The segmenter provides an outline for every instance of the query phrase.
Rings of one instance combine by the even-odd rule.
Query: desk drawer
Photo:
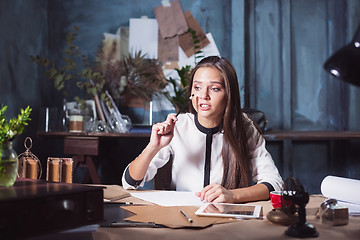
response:
[[[103,192],[102,188],[75,184],[54,183],[39,181],[34,181],[21,185],[8,188],[0,188],[0,239],[19,239],[45,233],[59,231],[97,223],[104,221],[104,215]]]
[[[99,152],[99,140],[97,139],[87,139],[69,138],[65,138],[64,141],[64,152],[65,154],[84,155],[93,156],[97,156]]]

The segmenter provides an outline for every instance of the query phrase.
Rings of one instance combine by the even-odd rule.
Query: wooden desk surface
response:
[[[264,219],[241,220],[234,223],[228,223],[216,224],[208,228],[198,229],[181,228],[177,229],[165,228],[104,228],[100,227],[97,232],[93,235],[95,240],[110,239],[143,239],[144,235],[148,239],[205,239],[209,240],[216,239],[294,239],[285,235],[284,232],[289,227],[271,223],[266,217],[273,208],[270,201],[257,201],[250,204],[262,205]],[[348,225],[338,226],[331,226],[322,223],[321,219],[316,218],[315,215],[321,204],[326,198],[320,194],[310,195],[309,203],[306,206],[306,218],[308,222],[314,225],[319,233],[318,239],[333,239],[334,236],[345,239],[357,239],[360,234],[360,217],[350,216]],[[135,207],[138,205],[145,206],[152,203],[146,202],[131,196],[116,200],[104,207],[106,212],[105,217],[106,221],[111,222],[123,221],[123,219],[132,215],[132,213],[121,208],[116,204],[130,202],[135,205],[126,205]],[[122,195],[127,192],[130,193],[136,192],[139,190],[124,190],[122,187],[113,185],[104,185],[104,198],[111,195]],[[107,210],[105,208],[112,208]]]
[[[168,239],[174,240],[193,239],[205,239],[209,240],[228,239],[295,239],[284,234],[288,226],[274,224],[267,220],[266,216],[268,212],[272,211],[272,207],[270,201],[261,201],[253,203],[263,206],[264,219],[240,220],[236,222],[219,224],[204,228],[192,228],[194,229],[184,228],[175,229],[169,228],[152,228],[132,227],[110,228],[95,226],[68,232],[62,232],[38,235],[35,239],[39,240],[56,239],[82,239],[105,240],[131,239],[133,240],[146,238],[147,240]],[[360,233],[360,217],[350,216],[348,225],[339,226],[332,226],[321,223],[321,219],[316,219],[315,214],[322,202],[326,199],[321,195],[311,195],[309,203],[306,206],[307,222],[312,223],[320,234],[316,239],[359,239]],[[135,205],[127,205],[136,207],[137,203],[144,207],[144,201],[137,202],[135,197],[129,196],[104,205],[104,217],[106,222],[121,222],[125,218],[134,214],[119,207],[126,202],[133,202]],[[125,192],[133,192],[133,190],[128,191],[117,185],[93,185],[103,187],[104,197],[109,193],[123,194]]]
[[[209,240],[228,239],[295,239],[284,234],[288,226],[274,224],[267,220],[266,216],[268,212],[272,210],[270,201],[254,202],[263,206],[264,219],[240,220],[237,222],[218,224],[205,228],[192,228],[194,229],[184,228],[175,229],[169,228],[154,228],[132,227],[113,228],[99,227],[95,229],[84,229],[84,232],[79,231],[72,234],[62,232],[55,234],[43,235],[36,238],[41,240],[50,239],[77,239],[75,237],[91,236],[92,240],[107,240],[130,239],[134,240],[147,238],[147,240],[168,239],[174,240],[193,239],[205,239]],[[316,219],[315,214],[320,205],[325,199],[322,195],[312,195],[309,202],[306,207],[307,218],[307,222],[313,224],[320,235],[315,239],[359,239],[360,233],[360,217],[350,216],[348,225],[339,226],[332,226],[321,223],[321,219]],[[134,197],[130,197],[117,201],[119,203],[109,203],[104,205],[104,217],[107,222],[121,221],[126,217],[133,215],[132,213],[120,208],[120,202],[132,201]]]
[[[97,232],[93,233],[94,240],[100,240],[107,239],[111,240],[120,239],[144,239],[144,235],[148,239],[169,239],[174,240],[179,239],[205,239],[209,240],[226,239],[295,239],[284,234],[289,226],[274,224],[267,220],[266,216],[269,211],[273,211],[270,201],[259,201],[254,204],[260,204],[263,208],[264,219],[241,220],[231,223],[216,224],[207,228],[192,229],[186,228],[175,229],[167,228],[104,228],[100,227]],[[350,216],[349,223],[343,226],[330,226],[322,223],[320,219],[315,218],[315,214],[321,204],[326,198],[320,195],[312,195],[309,202],[306,207],[307,216],[307,222],[313,224],[319,233],[318,239],[334,239],[335,235],[337,239],[357,239],[360,234],[360,217],[356,217]],[[118,208],[112,208],[111,212],[118,211],[118,216],[123,217],[126,211]],[[134,197],[130,197],[118,201],[131,202]],[[104,218],[107,218],[106,213]]]

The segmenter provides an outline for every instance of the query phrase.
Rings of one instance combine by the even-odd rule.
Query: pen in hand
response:
[[[192,94],[183,106],[176,115],[176,117],[183,111],[184,111],[190,101],[194,96],[194,94]]]
[[[186,213],[181,210],[180,209],[180,213],[187,218],[187,219],[191,224],[193,221]]]

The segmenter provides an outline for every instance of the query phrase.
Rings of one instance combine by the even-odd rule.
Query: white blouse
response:
[[[153,179],[156,174],[158,169],[164,166],[168,161],[172,155],[173,162],[172,169],[172,178],[171,187],[179,191],[186,191],[197,192],[203,190],[204,178],[204,172],[206,145],[206,134],[199,130],[194,121],[194,115],[190,113],[186,113],[178,115],[178,119],[174,129],[174,136],[169,145],[160,150],[150,163],[145,176],[139,186],[142,187],[146,181]],[[251,120],[244,114],[246,120],[251,122],[247,131],[249,152],[251,157],[251,164],[252,178],[255,183],[265,183],[270,184],[276,190],[281,190],[283,182],[275,165],[271,156],[265,147],[265,140],[258,132]],[[221,156],[223,141],[223,132],[216,132],[212,137],[210,171],[210,183],[217,183],[221,184],[223,175],[223,161]],[[129,167],[127,167],[124,172],[122,179],[122,184],[125,189],[135,189],[136,187],[129,184],[125,178],[125,173]]]

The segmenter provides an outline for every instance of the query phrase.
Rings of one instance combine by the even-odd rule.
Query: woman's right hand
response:
[[[173,132],[175,124],[177,120],[177,118],[175,114],[169,114],[167,117],[166,121],[159,123],[154,124],[152,128],[152,131],[149,144],[154,148],[156,148],[160,149],[168,145],[172,139],[173,137]]]

